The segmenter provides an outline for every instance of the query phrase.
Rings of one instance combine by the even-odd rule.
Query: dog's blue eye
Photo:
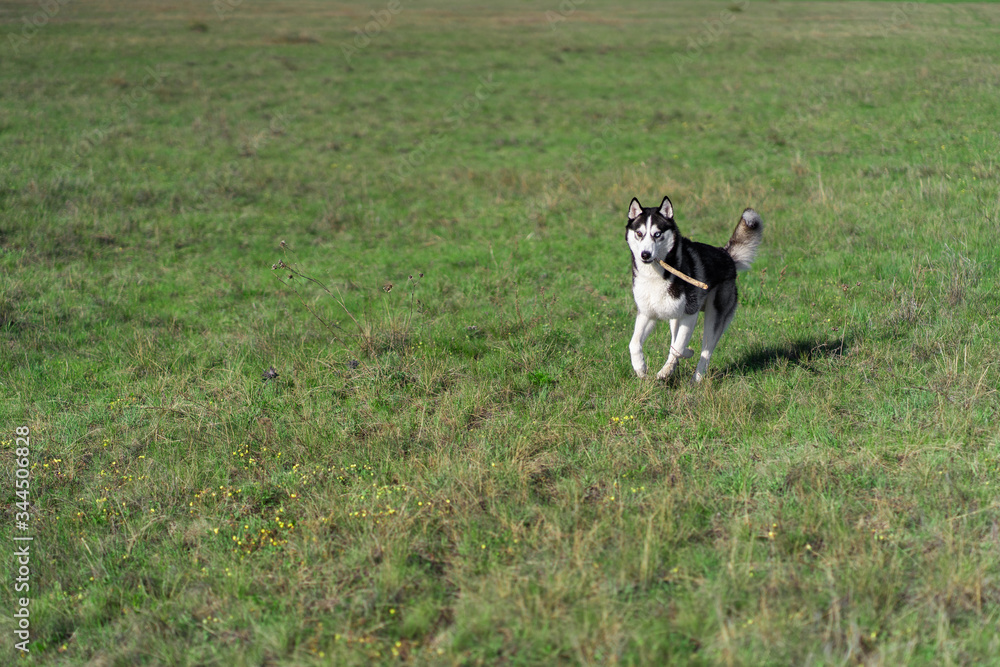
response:
[[[660,232],[656,232],[652,235],[655,239],[659,239],[662,235],[662,233]]]

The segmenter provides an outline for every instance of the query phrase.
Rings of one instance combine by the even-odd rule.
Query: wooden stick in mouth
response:
[[[658,260],[659,264],[667,271],[681,279],[704,290],[708,290],[709,288],[707,284],[690,277],[669,265],[662,260]]]

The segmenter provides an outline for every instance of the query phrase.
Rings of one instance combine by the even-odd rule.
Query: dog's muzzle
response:
[[[652,254],[649,250],[645,250],[640,253],[640,257],[643,262],[648,263],[652,261]]]

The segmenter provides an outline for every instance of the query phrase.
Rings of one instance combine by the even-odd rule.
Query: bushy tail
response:
[[[731,256],[735,263],[737,271],[745,271],[749,269],[756,255],[763,236],[763,222],[758,213],[751,208],[747,208],[743,213],[728,243],[724,249]]]

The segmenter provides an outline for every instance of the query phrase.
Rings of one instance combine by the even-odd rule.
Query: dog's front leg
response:
[[[637,316],[636,320],[634,333],[629,345],[632,366],[638,377],[642,378],[645,377],[647,368],[644,357],[643,350],[644,343],[655,327],[656,321],[640,311]]]
[[[680,358],[686,358],[693,356],[693,352],[687,348],[698,318],[697,312],[692,315],[685,316],[671,321],[672,340],[667,361],[661,370],[656,375],[657,379],[666,379],[672,374],[676,367]]]
[[[671,344],[678,338],[678,328],[681,322],[681,318],[676,318],[669,321],[671,332]],[[682,351],[678,350],[680,354],[680,358],[691,358],[694,354],[693,349],[687,348]]]

